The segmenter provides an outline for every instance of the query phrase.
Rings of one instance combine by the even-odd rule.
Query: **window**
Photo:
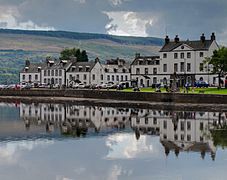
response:
[[[31,81],[32,77],[33,76],[29,75],[29,81]]]
[[[117,74],[116,79],[116,81],[119,81],[119,76]]]
[[[155,116],[153,119],[153,124],[156,125],[157,123],[157,118]]]
[[[62,76],[62,70],[59,70],[59,76]]]
[[[187,135],[187,141],[191,141],[191,135]]]
[[[87,75],[85,73],[84,75],[84,80],[86,80],[87,79]]]
[[[204,70],[203,63],[200,63],[199,70],[202,71]]]
[[[184,122],[182,120],[180,124],[181,131],[184,131]]]
[[[202,52],[200,52],[200,57],[204,57],[204,53]]]
[[[116,67],[115,69],[114,67],[114,73],[118,72],[117,71]]]
[[[140,69],[138,68],[136,68],[136,74],[140,74]]]
[[[44,80],[45,85],[47,82],[46,77]]]
[[[46,70],[44,70],[44,76],[48,75],[47,74]]]
[[[128,81],[128,76],[125,76],[125,81]]]
[[[184,59],[184,53],[181,53],[180,57],[181,55],[181,59]]]
[[[59,85],[62,85],[62,79],[59,79]]]
[[[38,80],[38,75],[36,73],[35,78],[35,80]]]
[[[54,76],[54,70],[51,71],[51,76]]]
[[[191,122],[188,121],[187,124],[187,130],[191,130]]]
[[[153,74],[157,74],[157,68],[153,68]]]
[[[181,62],[180,65],[180,71],[183,72],[184,72],[185,68],[185,66],[184,62]]]
[[[163,56],[163,58],[167,58],[167,53],[164,53]]]
[[[203,124],[201,121],[200,126],[200,130],[202,131],[204,129]]]
[[[167,72],[167,64],[163,64],[163,72]]]
[[[55,70],[55,76],[58,76],[58,70]]]
[[[178,63],[174,63],[174,72],[178,72]]]
[[[50,70],[48,70],[48,76],[50,76]]]
[[[145,124],[148,124],[148,118],[145,118]]]
[[[145,68],[145,74],[148,74],[148,68]]]
[[[92,77],[93,80],[95,80],[95,74],[93,74]]]
[[[101,75],[101,79],[103,82],[104,77],[105,76]]]
[[[115,77],[114,79],[114,75],[112,75],[112,81],[114,81]]]
[[[174,53],[174,59],[178,59],[178,53]]]
[[[187,58],[191,59],[189,58],[191,58],[191,53],[189,51],[187,54]]]
[[[79,80],[79,74],[77,74],[77,80]]]
[[[191,72],[191,63],[187,63],[187,72]]]
[[[25,75],[24,76],[23,74],[22,79],[25,80]]]
[[[123,75],[121,75],[121,81],[123,81]]]
[[[164,129],[167,129],[167,123],[168,122],[164,121],[163,126]]]
[[[156,84],[157,82],[157,77],[154,77],[153,79],[153,83]]]
[[[107,81],[110,81],[110,75],[107,75]]]

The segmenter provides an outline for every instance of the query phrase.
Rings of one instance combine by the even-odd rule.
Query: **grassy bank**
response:
[[[195,94],[214,94],[227,95],[227,89],[224,88],[218,89],[215,87],[216,88],[211,87],[213,88],[194,88],[194,92],[191,87],[188,93]],[[155,92],[155,88],[147,87],[149,88],[140,88],[140,92]],[[128,88],[121,91],[128,92],[133,92],[133,89],[132,88]],[[161,92],[164,93],[166,93],[166,89],[165,88],[161,88]],[[184,93],[184,89],[182,87],[180,90],[181,93]]]

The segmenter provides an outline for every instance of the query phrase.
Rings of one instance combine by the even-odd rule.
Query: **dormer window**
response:
[[[89,72],[90,68],[90,66],[86,66],[86,72]]]
[[[38,72],[42,71],[41,70],[41,67],[38,67]]]
[[[29,67],[25,67],[25,71],[28,71]]]
[[[114,70],[115,74],[117,71],[117,69],[115,67]]]
[[[204,57],[204,53],[202,52],[200,52],[200,57]]]
[[[105,67],[105,72],[109,72],[110,71],[106,68]]]
[[[126,73],[126,69],[122,69],[122,72],[125,73]]]
[[[79,72],[81,72],[83,67],[81,66],[79,66]]]

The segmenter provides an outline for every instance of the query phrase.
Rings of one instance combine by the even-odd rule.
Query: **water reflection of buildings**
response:
[[[20,104],[20,117],[24,120],[25,126],[28,130],[31,125],[41,125],[39,126],[45,125],[46,131],[53,132],[55,128],[60,129],[63,134],[69,134],[77,136],[84,135],[89,131],[99,132],[100,131],[105,131],[110,130],[114,128],[123,129],[130,126],[129,122],[131,113],[129,109],[125,108],[120,108],[122,109],[117,108],[105,107],[93,107],[74,105],[52,104]]]
[[[160,141],[164,147],[167,156],[172,150],[178,156],[181,151],[187,151],[200,152],[203,159],[206,153],[210,153],[213,160],[215,159],[216,148],[214,145],[212,137],[211,130],[219,124],[226,124],[227,121],[225,113],[209,112],[182,112],[158,111],[146,110],[146,112],[136,112],[132,118],[131,125],[135,132],[137,139],[142,134],[160,135]]]

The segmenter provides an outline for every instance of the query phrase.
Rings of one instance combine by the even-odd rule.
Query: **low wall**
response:
[[[0,96],[6,96],[33,97],[31,96],[38,97],[67,97],[97,99],[107,99],[120,100],[133,101],[156,102],[162,102],[183,103],[193,103],[204,104],[202,103],[211,104],[227,104],[227,95],[220,95],[198,94],[192,94],[170,93],[157,93],[135,92],[127,92],[115,91],[93,90],[45,90],[42,89],[38,90],[1,90],[0,92]]]

